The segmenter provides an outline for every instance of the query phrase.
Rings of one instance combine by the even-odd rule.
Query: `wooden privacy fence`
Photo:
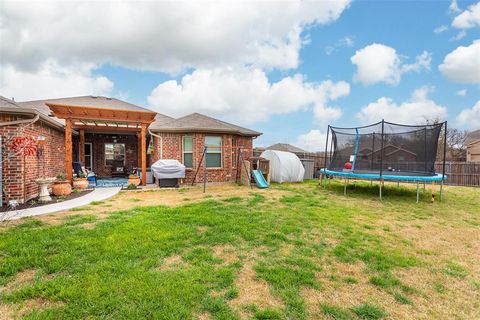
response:
[[[446,162],[445,167],[445,173],[448,177],[445,183],[449,185],[468,186],[480,186],[480,162]],[[436,162],[435,165],[435,170],[437,173],[441,173],[443,164],[442,162]]]

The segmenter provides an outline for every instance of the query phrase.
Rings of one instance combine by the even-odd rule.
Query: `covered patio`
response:
[[[146,186],[147,158],[147,128],[155,119],[156,113],[142,108],[133,109],[135,110],[110,105],[106,107],[83,105],[73,105],[57,103],[46,103],[54,116],[65,121],[65,171],[67,180],[72,180],[73,176],[73,156],[74,152],[72,138],[72,132],[78,132],[79,140],[79,150],[78,159],[84,164],[86,164],[86,153],[85,155],[86,136],[91,139],[91,143],[102,143],[101,137],[110,137],[112,141],[116,141],[115,137],[122,134],[132,140],[132,135],[137,135],[137,167],[141,169],[141,185]],[[103,149],[107,156],[113,156],[117,152],[115,143],[103,143]],[[95,157],[95,149],[91,148],[89,157]],[[106,159],[104,164],[112,166],[115,165],[110,162]],[[125,144],[123,150],[125,157]]]

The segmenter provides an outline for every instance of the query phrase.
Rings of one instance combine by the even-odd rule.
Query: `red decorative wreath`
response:
[[[25,136],[27,137],[16,137],[12,139],[11,147],[17,155],[18,154],[19,154],[27,156],[33,156],[37,154],[37,145],[35,139],[29,136]]]

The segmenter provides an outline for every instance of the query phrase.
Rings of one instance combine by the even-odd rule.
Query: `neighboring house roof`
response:
[[[206,132],[229,133],[250,136],[258,136],[262,133],[245,128],[210,117],[199,113],[192,113],[192,114],[176,119],[172,119],[168,121],[162,117],[161,121],[166,121],[162,123],[155,121],[149,129],[157,132]]]
[[[480,143],[480,139],[476,140],[474,140],[470,142],[467,144],[467,148],[473,146],[475,144]]]
[[[278,143],[276,144],[275,144],[265,148],[267,150],[273,150],[289,152],[294,153],[308,153],[308,152],[302,149],[297,147],[290,144],[284,143]]]
[[[468,133],[465,141],[466,145],[467,145],[477,140],[480,140],[480,129],[478,130],[472,131]]]
[[[61,119],[58,119],[50,117],[46,114],[35,109],[23,106],[21,103],[13,101],[13,100],[0,96],[0,113],[3,112],[11,114],[21,114],[25,115],[25,114],[34,116],[39,115],[42,120],[47,123],[55,127],[63,128],[64,123],[57,121]]]
[[[417,154],[409,150],[396,146],[392,144],[387,144],[389,145],[384,146],[383,150],[385,150],[388,148],[394,148],[394,150],[390,152],[385,154],[385,156],[389,156],[397,152],[401,151],[412,154],[412,155],[417,156]],[[379,150],[375,150],[372,154],[374,154],[379,152],[383,149],[377,149]]]

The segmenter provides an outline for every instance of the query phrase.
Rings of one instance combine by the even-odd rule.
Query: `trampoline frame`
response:
[[[385,123],[395,125],[399,125],[391,122],[387,122],[382,119],[382,121],[368,126],[344,128],[340,127],[335,127],[328,125],[324,156],[324,168],[320,169],[324,183],[324,190],[327,186],[327,176],[338,176],[344,178],[344,194],[345,196],[349,179],[371,180],[371,186],[374,180],[379,180],[379,197],[382,201],[382,188],[385,181],[397,181],[397,186],[401,181],[410,182],[417,182],[416,190],[417,196],[416,202],[419,203],[419,184],[423,183],[425,191],[425,183],[432,182],[432,203],[434,199],[434,192],[435,182],[440,182],[440,201],[443,200],[443,184],[447,177],[445,174],[446,164],[446,144],[448,131],[447,130],[447,121],[438,124],[444,125],[443,136],[443,150],[442,173],[436,173],[430,176],[410,175],[406,175],[384,174],[383,169],[384,147],[384,128]],[[359,136],[358,129],[373,126],[381,123],[381,138],[380,169],[378,174],[374,173],[355,173],[355,164],[357,156]],[[331,129],[346,129],[355,130],[356,134],[355,150],[353,155],[352,168],[350,171],[341,171],[329,170],[327,166],[327,156],[331,164],[332,156],[333,140],[330,136]],[[407,127],[422,127],[417,125],[401,125]],[[373,143],[375,143],[375,132],[373,132]],[[328,147],[330,137],[330,150],[328,153]]]

